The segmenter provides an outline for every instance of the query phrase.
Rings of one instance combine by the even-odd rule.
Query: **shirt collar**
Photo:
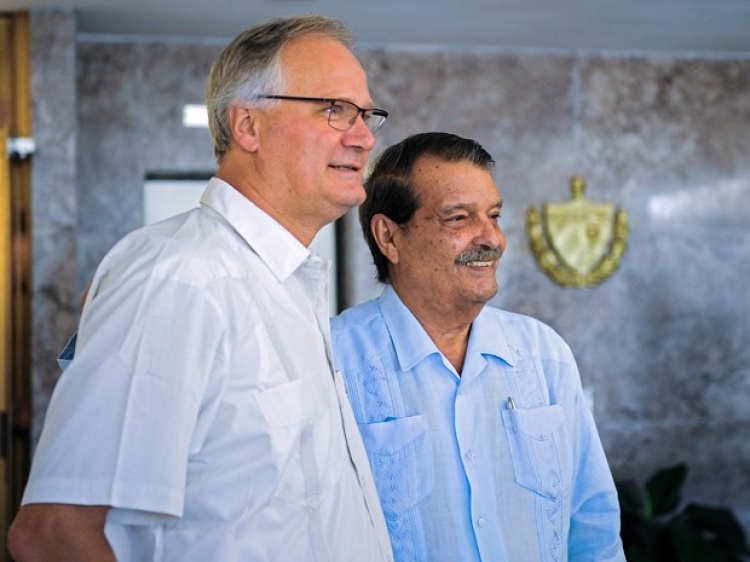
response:
[[[490,306],[485,306],[474,321],[472,327],[467,355],[481,354],[482,355],[492,355],[502,360],[512,366],[514,356],[509,345],[509,339],[506,326],[504,323],[497,322],[492,319],[493,310]]]
[[[293,274],[311,254],[310,250],[297,240],[293,235],[274,219],[225,181],[212,177],[200,200],[201,205],[208,207],[226,221],[246,242],[268,267],[281,283]]]
[[[399,366],[402,371],[410,369],[432,353],[438,353],[437,347],[412,313],[403,303],[391,285],[387,284],[378,300],[379,306],[394,346]]]
[[[409,370],[432,353],[439,353],[438,349],[411,311],[405,306],[392,286],[388,284],[379,298],[378,303],[393,343],[400,369]],[[504,328],[498,323],[492,321],[490,310],[485,306],[473,322],[469,342],[466,365],[485,355],[495,356],[512,366],[513,357]]]

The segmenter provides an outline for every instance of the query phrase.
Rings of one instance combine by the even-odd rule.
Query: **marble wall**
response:
[[[32,326],[31,342],[33,433],[35,443],[40,430],[40,422],[59,373],[55,360],[61,341],[76,325],[78,308],[75,304],[77,233],[76,153],[77,149],[76,88],[75,76],[76,66],[75,31],[74,19],[69,11],[33,11],[30,18],[33,134],[38,148],[33,156],[32,177]]]
[[[566,337],[578,359],[584,383],[592,393],[595,413],[615,477],[643,479],[656,469],[683,460],[691,467],[686,491],[689,500],[732,507],[750,529],[750,294],[750,58],[544,53],[364,47],[361,54],[370,76],[374,100],[392,113],[379,141],[381,147],[421,130],[446,130],[478,139],[498,160],[497,179],[505,201],[502,224],[510,241],[499,271],[501,289],[493,304],[543,319]],[[162,173],[205,173],[215,167],[206,130],[181,127],[181,105],[200,102],[210,62],[224,44],[208,42],[162,43],[79,37],[72,41],[70,13],[41,10],[34,20],[34,109],[64,103],[50,120],[43,111],[35,116],[35,220],[34,373],[37,427],[56,374],[54,356],[74,324],[76,300],[100,258],[115,241],[142,222],[142,184],[147,175]],[[629,212],[630,244],[619,271],[597,288],[563,289],[540,273],[528,248],[523,216],[529,206],[569,199],[568,178],[575,173],[586,177],[589,198],[610,201]],[[342,221],[345,303],[356,303],[378,294],[374,270],[352,214]],[[54,43],[62,32],[67,38],[64,48]],[[44,160],[49,149],[56,163]]]

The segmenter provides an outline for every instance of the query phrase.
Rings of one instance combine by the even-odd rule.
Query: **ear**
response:
[[[399,260],[397,243],[397,239],[399,232],[399,225],[389,218],[382,214],[377,214],[372,217],[370,224],[371,232],[382,254],[393,264],[397,264]]]
[[[253,152],[257,151],[259,145],[258,126],[258,112],[252,109],[236,105],[232,105],[229,110],[229,120],[233,141],[244,150],[248,152]]]

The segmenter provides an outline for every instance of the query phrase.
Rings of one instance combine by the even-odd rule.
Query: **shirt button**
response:
[[[467,459],[470,460],[474,460],[475,458],[475,453],[472,451],[474,450],[469,449],[466,455]]]
[[[485,518],[482,516],[480,516],[477,520],[477,525],[481,528],[483,528],[485,526],[486,522]]]

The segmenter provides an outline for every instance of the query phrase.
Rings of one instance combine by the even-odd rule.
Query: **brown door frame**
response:
[[[31,158],[8,150],[13,139],[32,139],[29,16],[25,13],[0,13],[0,437],[0,467],[3,473],[0,495],[0,520],[3,542],[8,525],[18,508],[30,465],[30,433],[31,405],[30,378],[31,265]],[[8,560],[4,544],[0,554],[0,560]]]

